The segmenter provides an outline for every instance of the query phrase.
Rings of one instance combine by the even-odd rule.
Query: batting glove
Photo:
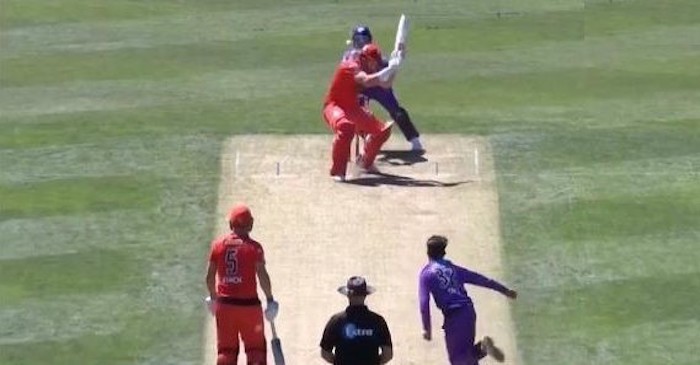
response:
[[[207,307],[209,311],[212,315],[215,315],[215,307],[216,303],[215,300],[212,299],[211,296],[207,296],[204,300]]]
[[[388,62],[388,67],[394,69],[398,69],[401,63],[401,57],[395,56],[397,57],[391,57]]]
[[[273,321],[276,317],[278,313],[279,309],[279,303],[274,300],[272,300],[267,302],[267,306],[264,313],[265,317],[268,321]]]
[[[405,58],[405,54],[404,50],[395,50],[391,52],[390,57],[391,58],[397,58],[401,61]]]

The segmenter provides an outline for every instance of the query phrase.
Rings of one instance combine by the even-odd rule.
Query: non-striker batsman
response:
[[[239,336],[244,345],[248,365],[267,365],[267,349],[263,321],[263,312],[257,291],[257,278],[266,298],[266,308],[264,314],[268,320],[274,320],[278,310],[278,304],[273,298],[270,279],[265,263],[263,246],[249,236],[254,222],[250,209],[242,203],[234,207],[227,217],[231,232],[220,237],[212,242],[206,279],[206,283],[209,294],[210,309],[216,318],[217,346],[217,365],[236,365],[240,349]]]

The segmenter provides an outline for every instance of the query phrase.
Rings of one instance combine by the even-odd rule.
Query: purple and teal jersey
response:
[[[346,48],[341,57],[341,62],[351,59],[358,56],[361,51],[360,49],[354,48],[350,46]],[[389,61],[383,58],[382,57],[381,67],[387,67]]]
[[[429,303],[430,295],[432,294],[437,307],[443,311],[473,305],[472,301],[467,292],[464,284],[470,284],[488,288],[505,294],[509,289],[497,281],[454,264],[448,260],[440,259],[442,260],[432,260],[422,269],[419,279],[419,301],[423,327],[426,331],[430,329],[430,314]]]
[[[360,50],[352,47],[353,46],[350,46],[346,48],[341,57],[341,62],[346,61],[353,58],[358,56],[360,52]]]

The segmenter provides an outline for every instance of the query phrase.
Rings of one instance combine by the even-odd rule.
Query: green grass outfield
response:
[[[460,133],[486,135],[495,147],[508,278],[523,294],[514,309],[520,351],[526,365],[650,364],[697,365],[700,357],[695,344],[700,336],[700,71],[700,3],[696,0],[612,0],[582,2],[573,0],[294,1],[288,0],[110,0],[0,0],[0,364],[200,364],[204,313],[200,301],[207,246],[214,228],[220,142],[228,135],[259,133],[328,133],[320,117],[320,102],[351,25],[367,21],[385,49],[391,44],[398,13],[407,12],[413,22],[408,59],[397,83],[397,91],[423,133]]]

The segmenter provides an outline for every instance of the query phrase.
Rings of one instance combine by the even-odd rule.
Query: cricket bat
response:
[[[394,49],[391,56],[398,55],[399,61],[403,61],[404,55],[403,49],[405,49],[406,39],[408,35],[409,23],[405,15],[401,14],[397,28],[395,39]],[[398,70],[394,70],[393,72],[387,73],[380,77],[381,81],[386,81],[390,79]]]
[[[270,321],[270,324],[272,332],[271,346],[275,365],[285,365],[285,361],[283,353],[282,348],[281,342],[277,335],[275,326],[274,321]]]
[[[395,39],[394,52],[399,55],[403,60],[403,54],[402,50],[404,49],[406,42],[408,34],[409,28],[409,22],[405,15],[402,14],[399,21],[397,28]]]

